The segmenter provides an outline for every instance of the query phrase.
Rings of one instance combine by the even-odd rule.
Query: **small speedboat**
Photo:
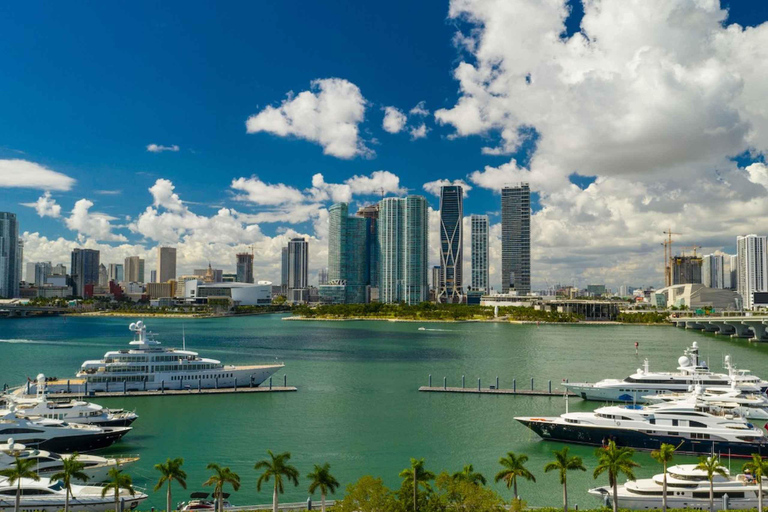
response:
[[[204,492],[193,492],[190,496],[190,500],[186,502],[180,502],[176,509],[181,512],[206,511],[212,511],[216,510],[216,499],[211,498],[211,494]],[[224,509],[231,508],[232,506],[228,499],[230,495],[229,493],[222,493],[223,502],[222,504]]]

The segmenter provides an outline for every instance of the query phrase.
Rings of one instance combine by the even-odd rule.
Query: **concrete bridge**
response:
[[[735,338],[746,338],[752,341],[768,341],[768,315],[747,315],[742,314],[730,314],[719,316],[682,316],[675,318],[670,318],[670,321],[680,328],[691,329],[728,336]]]
[[[24,317],[32,315],[56,315],[67,312],[69,309],[62,307],[40,306],[33,306],[21,304],[6,304],[0,303],[0,318],[5,317]]]

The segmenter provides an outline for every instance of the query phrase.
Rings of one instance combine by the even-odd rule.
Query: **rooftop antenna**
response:
[[[183,335],[182,333],[183,346],[183,350],[186,351],[185,333],[184,324],[182,326]]]

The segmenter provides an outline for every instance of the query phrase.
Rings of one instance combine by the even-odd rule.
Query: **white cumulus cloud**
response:
[[[434,181],[428,182],[423,185],[423,189],[427,192],[431,194],[439,197],[441,189],[444,186],[458,185],[463,187],[463,197],[467,197],[470,190],[473,188],[463,180],[457,179],[452,181],[447,179],[440,179]]]
[[[47,190],[67,191],[71,189],[75,183],[76,180],[64,174],[47,168],[37,163],[25,160],[17,159],[0,159],[0,187],[23,188],[29,188]]]
[[[124,235],[114,233],[111,222],[117,218],[98,212],[91,212],[90,210],[94,203],[87,199],[80,199],[75,204],[69,217],[65,219],[65,223],[68,228],[77,232],[84,237],[89,237],[99,241],[128,241]]]
[[[146,150],[149,152],[158,153],[169,151],[170,152],[178,152],[180,148],[178,145],[172,145],[168,146],[160,145],[152,143],[146,146]]]
[[[295,96],[291,93],[278,107],[268,106],[260,112],[249,117],[246,122],[247,133],[268,132],[282,137],[293,136],[314,142],[322,146],[325,154],[344,159],[349,159],[357,156],[372,157],[374,152],[368,148],[360,137],[359,125],[364,119],[366,101],[358,87],[347,80],[335,78],[313,80],[309,91],[304,91]]]
[[[51,195],[50,191],[45,191],[43,195],[34,203],[22,203],[22,205],[35,208],[37,214],[41,217],[49,217],[56,218],[60,217],[61,207]]]
[[[392,106],[387,106],[383,108],[385,113],[383,119],[382,125],[383,129],[389,133],[398,133],[403,130],[407,122],[407,116],[400,110]]]

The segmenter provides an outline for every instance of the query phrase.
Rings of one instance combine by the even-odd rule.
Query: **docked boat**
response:
[[[700,403],[692,397],[682,401],[648,405],[621,405],[601,407],[592,412],[567,412],[558,417],[520,417],[514,418],[535,432],[543,439],[596,446],[604,446],[611,439],[618,445],[649,451],[658,449],[662,442],[678,446],[677,453],[693,455],[706,455],[713,452],[740,457],[750,457],[754,452],[768,456],[768,438],[763,431],[740,417],[720,408]]]
[[[37,378],[36,396],[8,394],[4,397],[8,405],[13,405],[18,414],[30,417],[38,417],[52,419],[56,419],[70,423],[80,423],[101,426],[130,426],[139,416],[134,412],[120,409],[116,410],[108,409],[94,403],[73,399],[58,401],[50,398],[46,393],[45,376],[41,373]]]
[[[605,379],[595,383],[565,383],[564,387],[586,400],[642,403],[647,401],[647,395],[675,392],[686,392],[690,386],[699,384],[708,388],[717,388],[728,389],[733,385],[747,392],[764,393],[768,390],[768,382],[753,375],[747,370],[738,369],[733,365],[730,356],[726,356],[724,366],[728,373],[714,373],[700,357],[698,343],[693,341],[692,346],[684,351],[684,355],[679,358],[677,372],[651,372],[647,358],[642,368],[624,379]]]
[[[706,472],[696,468],[696,464],[686,464],[669,467],[667,471],[667,508],[709,509],[710,486]],[[756,508],[758,504],[758,484],[750,474],[741,474],[735,477],[715,475],[713,479],[714,497],[719,510],[724,496],[728,495],[728,509],[747,509]],[[618,508],[639,510],[650,509],[661,509],[662,505],[663,484],[664,474],[658,474],[651,478],[629,481],[617,488]],[[590,494],[602,498],[605,505],[611,505],[613,501],[612,489],[609,485],[588,490]],[[768,481],[763,486],[763,492],[768,494]]]
[[[0,411],[0,443],[7,443],[12,439],[28,447],[60,453],[76,452],[86,452],[109,447],[130,431],[132,427],[101,427],[84,424],[72,424],[58,420],[43,418],[29,418],[18,414],[13,408]]]
[[[186,341],[182,349],[164,348],[141,320],[130,324],[129,329],[135,334],[127,349],[107,352],[102,359],[85,361],[76,375],[76,379],[64,380],[49,380],[45,383],[47,394],[64,392],[86,394],[93,392],[109,392],[224,388],[258,386],[278,370],[284,367],[282,363],[263,365],[236,366],[223,364],[218,360],[200,357],[197,352],[186,350]],[[29,381],[22,391],[29,395],[36,393],[38,384]]]
[[[216,511],[216,500],[212,498],[210,494],[205,492],[195,492],[190,494],[190,500],[186,502],[180,502],[176,509],[181,512],[210,511]],[[230,495],[229,493],[222,493],[222,507],[225,509],[232,508],[232,506],[228,499]]]
[[[73,456],[69,454],[60,454],[43,450],[29,449],[24,445],[10,440],[5,444],[0,444],[0,469],[8,468],[13,464],[16,458],[32,460],[36,462],[35,470],[39,476],[49,478],[62,469],[63,465],[62,459]],[[115,468],[122,469],[138,461],[139,457],[105,457],[87,454],[78,454],[78,461],[84,465],[83,471],[88,477],[88,483],[95,483],[102,482],[108,479],[108,473],[110,469]]]
[[[65,508],[66,489],[61,481],[56,481],[44,478],[38,481],[25,478],[21,479],[20,484],[14,483],[10,484],[7,478],[0,477],[0,511],[14,511],[18,484],[21,488],[19,512],[58,512]],[[102,486],[84,485],[73,484],[71,485],[72,493],[69,501],[70,511],[75,512],[83,511],[96,512],[106,512],[115,510],[114,491],[108,493],[102,497]],[[137,492],[132,495],[122,488],[119,492],[119,498],[123,505],[124,510],[133,510],[148,497],[144,492]]]
[[[646,396],[645,399],[651,403],[668,402],[683,400],[694,395],[698,401],[730,410],[736,414],[752,419],[768,420],[768,398],[765,394],[748,393],[734,385],[730,389],[716,388],[704,388],[697,386],[688,393],[668,393]]]

